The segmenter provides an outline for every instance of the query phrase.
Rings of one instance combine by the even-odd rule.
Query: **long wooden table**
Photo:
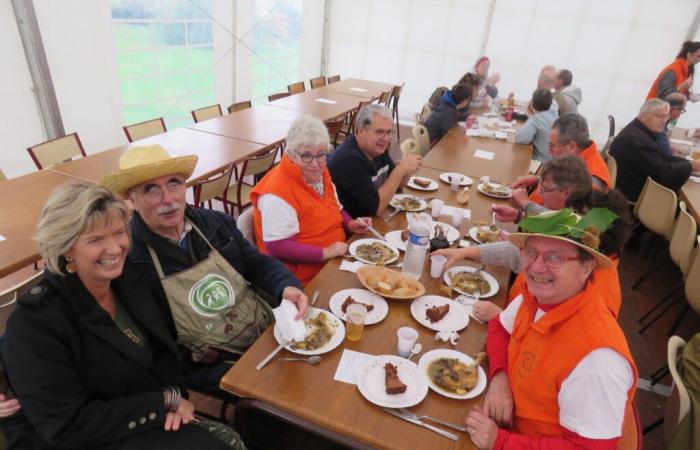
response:
[[[338,82],[329,84],[325,86],[314,89],[324,93],[329,91],[347,95],[355,96],[367,99],[378,99],[383,92],[389,92],[393,89],[394,85],[390,84],[353,78],[349,78]]]
[[[678,193],[679,193],[679,199],[685,202],[688,210],[693,216],[696,222],[700,223],[700,184],[696,183],[689,179],[681,188]],[[671,138],[687,141],[697,145],[700,140],[697,138],[687,136],[687,129],[676,127],[671,132]]]
[[[188,181],[189,185],[212,176],[231,163],[238,163],[250,156],[266,150],[265,146],[251,142],[209,133],[204,133],[186,128],[180,128],[126,145],[90,155],[86,157],[53,166],[50,170],[61,174],[88,181],[97,182],[104,176],[119,171],[119,159],[123,153],[133,146],[158,144],[162,146],[173,156],[197,155],[199,159],[196,166],[195,171]]]
[[[359,103],[363,101],[371,101],[370,97],[360,97],[326,89],[323,87],[292,95],[268,103],[268,105],[279,108],[290,109],[314,116],[324,122],[344,115],[358,108]]]
[[[24,267],[39,259],[37,245],[32,238],[42,209],[48,197],[53,190],[62,185],[75,180],[73,178],[46,170],[43,170],[0,182],[0,233],[5,239],[0,242],[0,277],[7,275]]]
[[[410,301],[389,301],[389,314],[381,323],[365,327],[363,338],[358,342],[344,341],[341,346],[326,354],[319,365],[291,364],[272,361],[259,372],[254,367],[277,346],[271,329],[267,330],[222,379],[221,388],[248,399],[237,405],[237,414],[243,420],[250,410],[261,410],[320,434],[333,441],[354,448],[376,448],[399,449],[413,448],[448,449],[475,449],[466,433],[457,433],[460,439],[455,442],[389,415],[363,398],[356,386],[333,380],[334,375],[344,349],[348,349],[375,355],[396,354],[396,330],[402,326],[410,326],[418,330],[424,352],[437,348],[453,348],[448,344],[434,341],[435,332],[417,324],[410,314]],[[328,310],[328,302],[333,293],[345,288],[363,288],[355,274],[339,270],[340,258],[329,262],[304,290],[308,296],[316,289],[321,295],[317,306]],[[453,400],[430,391],[424,400],[411,410],[461,424],[471,406],[482,403],[482,396],[470,400]],[[469,355],[484,349],[487,327],[472,320],[462,332],[456,349]],[[470,199],[466,207],[470,209],[472,220],[490,220],[488,209],[491,204],[506,201],[484,196],[473,185],[470,190]],[[488,300],[500,306],[504,303],[511,273],[505,268],[487,267],[488,271],[496,277],[500,287],[498,293]],[[438,191],[425,192],[404,188],[404,192],[443,199],[447,205],[458,206],[456,196],[445,182],[439,181]],[[381,233],[407,227],[405,214],[401,213],[388,222],[376,217],[373,224]],[[421,280],[426,288],[426,294],[439,294],[440,280],[431,278],[429,274],[430,261],[426,260]],[[527,173],[530,157],[511,162],[513,172]],[[424,167],[417,175],[437,180],[442,170]],[[463,235],[473,223],[464,221],[460,230]],[[450,218],[442,216],[441,221],[450,223]],[[465,260],[464,265],[476,265]]]

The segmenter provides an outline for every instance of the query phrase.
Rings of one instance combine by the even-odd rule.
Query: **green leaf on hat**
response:
[[[525,232],[559,236],[568,235],[571,231],[571,227],[575,225],[578,219],[571,209],[565,208],[557,211],[549,211],[533,216],[529,216],[522,220],[519,225]]]
[[[571,236],[576,238],[580,237],[584,230],[591,226],[598,230],[599,233],[604,233],[619,216],[612,211],[606,208],[593,208],[579,221],[576,223],[575,228],[571,230]]]

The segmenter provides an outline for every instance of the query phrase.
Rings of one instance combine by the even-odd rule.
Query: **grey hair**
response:
[[[675,92],[670,94],[666,96],[664,100],[669,103],[670,107],[673,108],[684,109],[687,103],[687,97],[683,94],[679,92]]]
[[[650,114],[656,109],[662,107],[666,109],[670,109],[669,103],[664,100],[658,98],[654,98],[646,101],[641,107],[639,112],[638,117],[646,116]]]
[[[316,118],[309,115],[303,115],[293,120],[289,127],[286,138],[286,148],[290,150],[296,150],[302,147],[318,147],[322,146],[326,147],[330,147],[330,140],[328,131],[323,122]]]
[[[130,214],[126,204],[105,187],[87,182],[59,186],[49,197],[41,213],[34,238],[38,244],[40,254],[45,261],[46,268],[51,272],[60,275],[64,275],[65,262],[63,255],[70,250],[83,232],[103,223],[110,223],[116,216],[126,224],[129,218]]]
[[[393,116],[391,109],[383,105],[377,104],[370,104],[361,109],[357,114],[356,123],[356,128],[365,128],[371,125],[373,118],[375,114],[387,119],[392,120]]]
[[[558,140],[558,144],[565,144],[572,141],[581,149],[583,149],[589,146],[591,141],[586,119],[581,114],[568,114],[556,119],[552,126],[552,129],[559,129]]]

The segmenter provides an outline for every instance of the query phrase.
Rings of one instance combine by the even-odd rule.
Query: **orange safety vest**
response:
[[[607,165],[598,152],[596,144],[593,140],[591,145],[581,151],[578,155],[584,162],[591,176],[595,176],[605,183],[605,191],[607,191],[611,185],[611,181]],[[529,200],[538,204],[544,205],[544,200],[538,187],[529,195]],[[593,188],[598,188],[595,184]]]
[[[673,71],[675,74],[675,86],[678,86],[689,78],[689,67],[686,58],[679,58],[661,71],[654,82],[647,96],[646,101],[658,97],[658,84],[663,75],[669,71]],[[687,91],[682,92],[687,94]]]
[[[258,198],[265,194],[272,194],[280,198],[290,205],[297,213],[300,231],[295,238],[297,242],[321,247],[325,247],[333,243],[346,240],[341,213],[328,170],[324,170],[323,175],[324,194],[322,198],[304,179],[300,168],[292,163],[285,154],[279,164],[260,180],[252,191],[250,195],[254,210],[254,221],[257,246],[262,253],[268,254],[263,238],[261,213],[257,207]],[[293,272],[304,286],[323,268],[323,263],[295,263],[283,260],[284,264]]]
[[[619,259],[612,259],[613,267],[606,269],[598,269],[594,271],[589,282],[592,288],[596,289],[611,313],[617,319],[621,305],[621,290],[618,271]],[[524,285],[526,284],[523,270],[516,277],[509,290],[506,302],[508,304],[523,292]]]
[[[562,436],[565,430],[559,422],[558,396],[562,383],[586,355],[599,348],[610,348],[624,357],[632,367],[634,384],[628,392],[627,408],[631,407],[636,387],[637,371],[624,334],[596,291],[589,283],[584,290],[550,310],[535,323],[534,319],[538,306],[536,301],[525,288],[522,293],[523,301],[517,313],[508,347],[508,373],[514,400],[514,431],[529,436]]]

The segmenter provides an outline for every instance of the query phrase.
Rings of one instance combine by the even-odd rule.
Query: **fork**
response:
[[[427,419],[434,422],[451,428],[459,431],[466,432],[468,428],[461,426],[425,415],[419,415],[411,411],[406,408],[398,408],[398,411],[413,419],[418,420]]]
[[[394,216],[400,212],[405,211],[401,208],[395,208],[395,210],[388,215],[385,220],[385,222],[387,222],[391,220]]]

